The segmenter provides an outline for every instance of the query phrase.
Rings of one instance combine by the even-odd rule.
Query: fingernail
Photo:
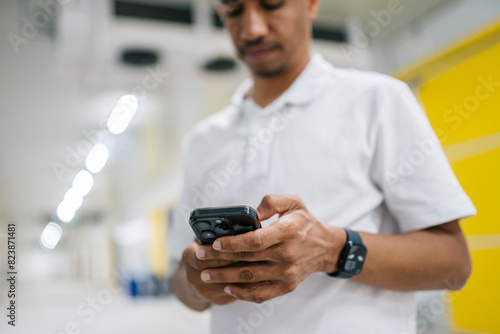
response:
[[[217,250],[221,250],[222,248],[220,241],[215,241],[213,244],[213,248]]]
[[[204,281],[209,281],[210,279],[211,278],[209,273],[207,272],[205,272],[201,274],[201,279]]]
[[[229,286],[227,286],[224,288],[224,292],[230,295],[233,295]]]
[[[199,259],[200,257],[200,259],[205,257],[206,256],[206,252],[205,249],[201,248],[197,250],[196,254]]]

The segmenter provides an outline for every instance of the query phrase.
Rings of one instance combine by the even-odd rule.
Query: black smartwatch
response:
[[[366,259],[367,251],[366,247],[364,245],[360,236],[357,232],[344,228],[347,234],[347,241],[340,255],[339,261],[338,270],[332,273],[328,273],[329,276],[340,278],[350,278],[359,274],[360,274]]]

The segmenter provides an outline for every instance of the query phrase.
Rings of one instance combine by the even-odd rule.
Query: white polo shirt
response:
[[[397,234],[428,227],[475,214],[475,208],[460,186],[424,113],[405,84],[385,75],[351,69],[339,69],[326,62],[320,55],[314,55],[308,65],[288,90],[268,106],[261,108],[244,95],[253,84],[251,80],[245,81],[233,96],[231,106],[197,124],[184,141],[184,184],[180,204],[176,211],[171,239],[171,252],[173,259],[180,259],[183,250],[195,237],[188,223],[189,211],[195,207],[247,204],[256,208],[265,194],[297,193],[311,212],[321,223],[374,233]],[[211,305],[213,334],[285,333],[317,333],[400,334],[415,333],[416,315],[414,293],[401,292],[379,289],[350,280],[332,278],[323,273],[314,273],[301,283],[294,292],[262,304],[240,301],[224,306]],[[272,219],[263,223],[263,228],[271,224]]]

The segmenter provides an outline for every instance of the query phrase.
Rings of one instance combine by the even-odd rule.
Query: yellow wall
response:
[[[419,82],[416,92],[422,102],[430,121],[444,148],[452,167],[460,182],[478,210],[478,215],[462,222],[462,227],[467,237],[473,261],[473,272],[465,288],[451,295],[451,324],[454,329],[485,333],[500,333],[500,83],[500,22],[496,22],[483,30],[475,34],[460,44],[452,47],[406,71],[395,75],[409,82]]]
[[[151,213],[150,217],[152,236],[150,246],[150,262],[153,275],[158,279],[164,279],[169,271],[169,263],[168,250],[166,240],[168,240],[168,225],[164,210],[156,210]]]

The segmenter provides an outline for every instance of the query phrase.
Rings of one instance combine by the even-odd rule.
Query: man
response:
[[[185,305],[200,311],[211,308],[213,333],[414,333],[416,329],[414,291],[432,289],[458,289],[464,285],[471,271],[471,263],[458,220],[476,213],[474,207],[459,185],[425,116],[405,84],[380,74],[334,68],[318,55],[310,56],[311,24],[318,9],[318,0],[220,0],[216,5],[241,59],[250,68],[252,78],[243,83],[235,94],[229,107],[203,121],[190,132],[185,141],[184,188],[172,235],[172,258],[181,261],[171,280],[172,290]],[[187,221],[190,208],[205,206],[224,206],[244,204],[256,207],[263,228],[243,235],[219,238],[209,247],[196,242]]]

